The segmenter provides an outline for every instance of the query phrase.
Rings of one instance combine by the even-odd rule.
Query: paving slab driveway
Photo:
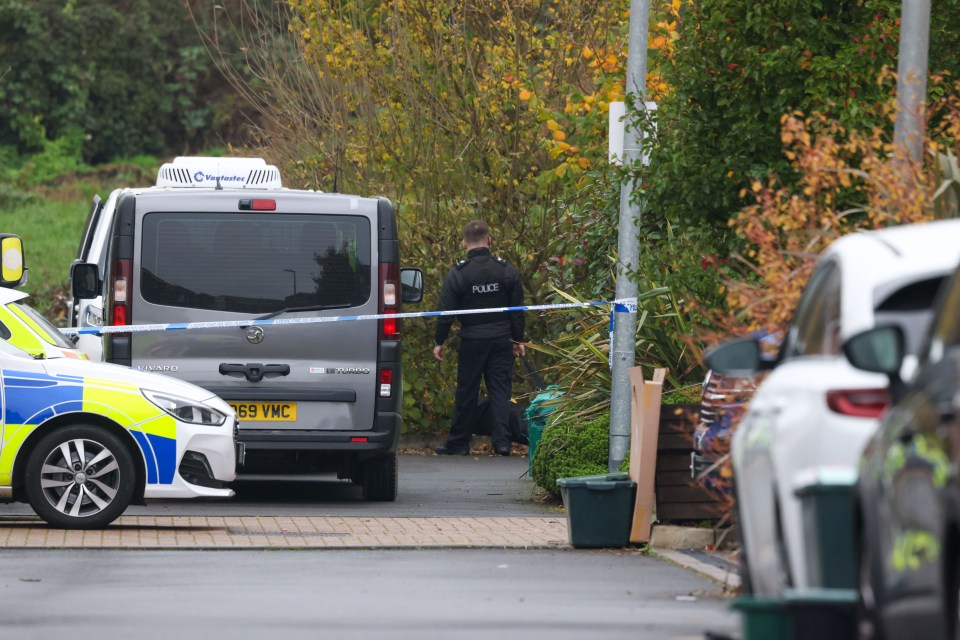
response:
[[[115,524],[103,531],[66,531],[49,528],[35,517],[27,505],[0,505],[0,548],[339,548],[482,547],[507,548],[560,547],[567,542],[566,518],[557,506],[532,502],[533,482],[526,475],[526,457],[496,457],[483,455],[462,457],[410,456],[400,457],[400,491],[397,501],[390,503],[369,503],[361,501],[359,487],[327,476],[293,481],[246,480],[236,483],[237,497],[227,501],[155,501],[148,505],[131,507]]]

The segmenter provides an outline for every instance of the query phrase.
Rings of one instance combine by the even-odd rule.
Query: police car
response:
[[[0,338],[7,341],[35,357],[50,358],[62,357],[89,360],[89,356],[81,351],[41,314],[24,301],[29,296],[25,292],[7,288],[0,288]]]
[[[28,501],[39,516],[55,527],[75,529],[102,528],[114,520],[131,504],[154,498],[230,497],[234,493],[223,485],[235,478],[237,461],[235,412],[225,402],[199,387],[160,375],[138,372],[122,367],[66,357],[46,357],[51,353],[62,355],[70,349],[47,349],[45,338],[34,332],[30,322],[13,322],[5,314],[24,320],[6,303],[0,311],[9,339],[0,341],[0,501]],[[17,286],[23,282],[22,244],[17,236],[0,233],[1,287]],[[44,344],[42,353],[30,354],[13,344]],[[17,301],[23,297],[0,287],[2,299]]]

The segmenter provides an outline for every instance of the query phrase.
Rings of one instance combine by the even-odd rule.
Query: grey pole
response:
[[[931,0],[902,0],[901,5],[901,25],[898,61],[897,96],[899,110],[895,121],[894,142],[897,152],[916,166],[922,161],[924,134],[924,108],[928,66],[929,35],[931,12]]]
[[[631,392],[627,370],[635,364],[637,312],[618,312],[614,310],[615,323],[611,348],[612,383],[608,469],[615,472],[626,456],[630,444]],[[631,122],[629,103],[640,109],[644,109],[650,0],[631,0],[628,39],[628,51],[625,92],[627,96],[628,112],[624,135],[624,165],[632,170],[640,158],[642,134]],[[618,258],[616,288],[616,299],[637,297],[638,285],[633,278],[639,260],[639,225],[642,213],[640,204],[632,197],[637,183],[629,178],[621,185],[618,235]]]

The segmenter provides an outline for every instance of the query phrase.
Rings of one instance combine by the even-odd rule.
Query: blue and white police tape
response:
[[[611,306],[611,312],[624,313],[637,313],[637,297],[608,301],[598,301],[476,309],[380,314],[350,315],[270,319],[250,319],[227,321],[152,324],[60,328],[61,332],[67,335],[100,335],[116,333],[146,333],[187,330],[238,327],[294,325],[373,320],[418,318],[493,313],[555,310],[604,306]]]

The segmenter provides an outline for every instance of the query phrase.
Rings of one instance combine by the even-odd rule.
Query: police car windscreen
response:
[[[15,302],[11,308],[16,313],[22,317],[26,317],[34,323],[38,335],[47,342],[55,346],[66,349],[72,349],[76,346],[71,342],[45,317],[27,304],[20,302]]]
[[[140,282],[142,297],[152,304],[254,314],[268,313],[288,308],[320,305],[345,308],[364,304],[371,296],[371,257],[369,220],[362,216],[282,214],[194,213],[150,213],[143,217]]]

